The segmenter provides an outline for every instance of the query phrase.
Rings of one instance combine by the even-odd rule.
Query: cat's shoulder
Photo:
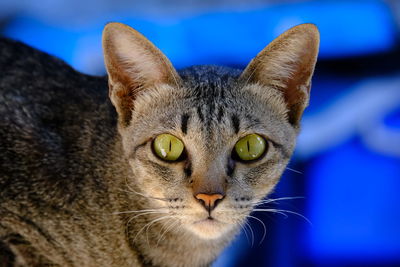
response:
[[[21,42],[2,37],[0,37],[0,69],[2,70],[0,76],[0,91],[1,95],[20,92],[21,96],[27,98],[34,97],[37,101],[39,96],[46,97],[71,97],[88,95],[89,94],[94,96],[98,95],[107,96],[107,85],[105,77],[97,77],[83,74],[75,70],[61,59],[34,48]],[[63,99],[63,103],[69,99]],[[52,100],[57,101],[57,99]]]
[[[55,57],[20,42],[4,38],[0,38],[0,90],[0,124],[5,127],[0,132],[1,136],[11,134],[12,129],[17,128],[21,131],[37,131],[49,128],[60,131],[68,129],[69,126],[80,125],[85,116],[90,116],[90,111],[97,111],[99,105],[108,101],[107,92],[107,81],[105,77],[96,77],[83,74],[75,70],[63,61]],[[40,134],[37,138],[44,137]]]
[[[58,177],[68,177],[72,181],[73,175],[84,174],[84,170],[80,166],[84,165],[97,151],[111,134],[115,127],[116,121],[115,113],[108,97],[107,78],[91,76],[80,73],[61,60],[55,57],[17,41],[0,38],[0,185],[0,194],[7,181],[19,182],[24,184],[39,177],[44,181],[49,181]],[[90,154],[83,158],[82,153]]]

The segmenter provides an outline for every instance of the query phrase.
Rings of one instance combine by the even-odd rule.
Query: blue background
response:
[[[88,1],[21,1],[1,0],[0,5],[0,34],[20,40],[63,59],[81,72],[92,74],[105,74],[101,50],[101,31],[107,21],[118,21],[128,24],[140,31],[165,53],[177,68],[198,64],[218,64],[242,68],[267,44],[285,30],[300,23],[314,22],[321,31],[320,55],[313,81],[310,107],[306,110],[296,152],[276,191],[271,197],[305,197],[279,201],[267,207],[293,211],[305,216],[310,222],[298,215],[287,213],[287,217],[277,214],[251,214],[263,221],[267,227],[266,239],[259,245],[264,230],[257,220],[249,219],[254,235],[253,243],[250,229],[243,232],[221,256],[213,266],[400,266],[400,64],[399,35],[400,1],[367,0],[363,1],[263,1],[259,0],[207,1],[163,1],[159,0],[137,1],[92,0]]]

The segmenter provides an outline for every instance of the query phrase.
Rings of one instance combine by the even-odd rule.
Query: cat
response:
[[[60,60],[21,43],[3,38],[0,42],[0,150],[0,266],[209,266],[233,239],[254,207],[274,189],[293,152],[302,114],[309,101],[310,87],[319,47],[319,32],[314,24],[303,24],[290,29],[281,35],[258,54],[243,71],[220,66],[195,66],[176,71],[167,58],[145,37],[130,27],[119,23],[109,23],[104,28],[102,41],[107,77],[96,77],[79,73]]]

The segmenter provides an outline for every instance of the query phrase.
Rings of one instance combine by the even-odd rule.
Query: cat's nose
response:
[[[211,212],[216,206],[224,197],[224,195],[218,193],[216,194],[212,194],[198,193],[200,194],[196,194],[195,197],[207,210],[207,211]]]

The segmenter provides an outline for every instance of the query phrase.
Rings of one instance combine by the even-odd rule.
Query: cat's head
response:
[[[103,44],[106,66],[109,77],[110,98],[119,115],[119,131],[122,137],[124,152],[130,163],[135,177],[132,181],[150,201],[153,208],[161,208],[180,222],[180,226],[202,238],[216,238],[240,225],[258,202],[271,192],[278,181],[293,151],[301,117],[304,109],[308,104],[311,80],[318,52],[319,36],[317,28],[311,24],[305,24],[292,28],[277,38],[254,58],[243,72],[221,67],[201,66],[189,68],[178,73],[164,55],[150,42],[134,29],[120,23],[111,23],[106,26],[103,35]]]

